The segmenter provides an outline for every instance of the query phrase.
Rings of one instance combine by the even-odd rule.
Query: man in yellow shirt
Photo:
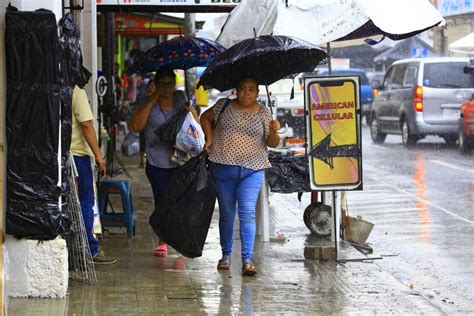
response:
[[[94,192],[93,187],[94,183],[91,165],[91,157],[95,158],[96,165],[101,172],[105,173],[106,169],[106,165],[99,147],[93,125],[93,116],[87,95],[85,91],[75,85],[72,97],[72,135],[70,151],[73,156],[78,174],[77,182],[78,186],[78,191],[81,208],[90,249],[93,259],[96,264],[110,264],[116,262],[117,258],[110,258],[105,256],[103,252],[98,250],[98,242],[93,233],[94,214],[93,210],[94,202]]]

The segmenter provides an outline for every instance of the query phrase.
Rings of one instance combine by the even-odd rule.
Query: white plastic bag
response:
[[[193,157],[197,156],[201,151],[202,153],[205,142],[204,133],[200,125],[196,121],[193,116],[192,113],[188,113],[184,121],[182,126],[177,135],[176,139],[175,148],[176,148],[189,154]]]

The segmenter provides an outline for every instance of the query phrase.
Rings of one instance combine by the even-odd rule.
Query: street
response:
[[[411,285],[422,295],[449,310],[451,305],[454,311],[470,305],[471,312],[474,299],[474,288],[472,284],[474,277],[474,249],[472,245],[474,234],[474,155],[461,155],[457,147],[446,145],[441,137],[428,137],[420,142],[413,148],[407,149],[402,146],[400,136],[388,136],[384,144],[376,145],[371,142],[369,127],[363,126],[363,160],[364,192],[352,192],[347,196],[351,216],[359,215],[376,225],[368,241],[372,243],[375,251],[385,257],[378,264],[382,265],[404,284]]]

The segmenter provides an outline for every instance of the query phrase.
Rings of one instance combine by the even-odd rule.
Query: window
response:
[[[464,73],[464,67],[469,65],[465,62],[445,62],[443,63],[431,63],[425,64],[424,68],[423,81],[423,85],[427,87],[438,88],[470,88],[474,87],[474,74],[468,74]]]
[[[392,67],[391,69],[390,67],[386,74],[383,83],[383,88],[386,89],[391,89],[391,84],[392,80],[393,70],[394,68]]]
[[[416,83],[417,67],[413,65],[409,65],[405,73],[403,84],[403,86],[412,86]]]
[[[404,77],[407,66],[408,65],[397,65],[394,67],[392,79],[392,89],[397,89],[402,87]]]

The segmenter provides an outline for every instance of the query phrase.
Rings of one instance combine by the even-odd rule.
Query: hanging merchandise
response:
[[[82,65],[82,55],[80,47],[80,31],[78,26],[75,22],[71,13],[68,13],[61,18],[58,24],[60,36],[59,41],[58,53],[60,65],[60,74],[63,84],[61,87],[61,160],[63,201],[67,201],[67,195],[71,189],[69,185],[70,181],[68,181],[71,175],[68,171],[67,162],[70,157],[70,149],[72,129],[72,95],[75,84],[82,89],[88,81],[91,75]],[[66,206],[63,208],[60,232],[63,234],[68,234],[73,220],[73,215]]]
[[[6,55],[7,85],[6,123],[7,155],[7,192],[6,233],[20,238],[25,237],[41,240],[52,240],[60,233],[61,211],[59,200],[61,189],[59,182],[59,159],[58,155],[61,99],[62,88],[59,70],[58,49],[58,36],[55,15],[49,10],[39,10],[32,12],[19,12],[16,8],[9,6],[6,13],[5,47]]]

